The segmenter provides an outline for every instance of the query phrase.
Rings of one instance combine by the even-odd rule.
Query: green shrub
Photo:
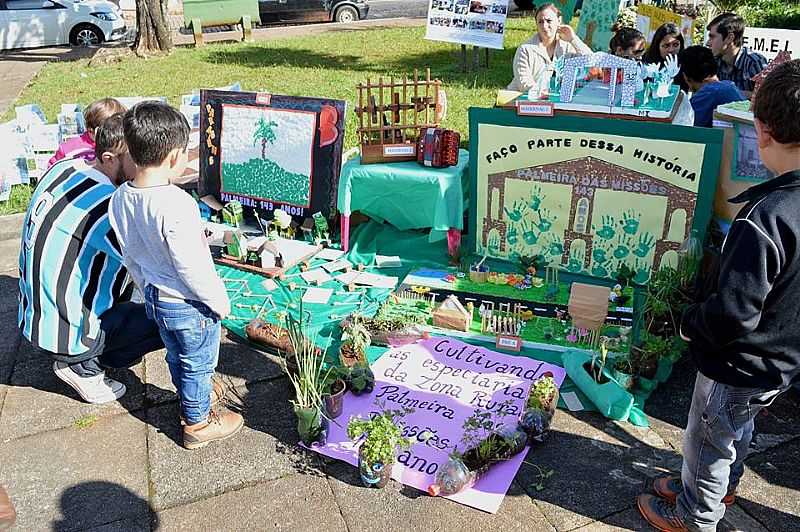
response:
[[[791,29],[796,30],[800,29],[800,4],[796,0],[787,2],[784,0],[753,0],[741,8],[739,12],[745,19],[748,26],[782,29]]]

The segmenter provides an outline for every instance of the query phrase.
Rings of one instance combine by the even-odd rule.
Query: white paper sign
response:
[[[427,18],[426,39],[497,49],[503,49],[504,33],[508,8],[508,0],[430,0]]]
[[[744,31],[743,42],[744,45],[761,54],[769,60],[773,59],[780,51],[785,50],[791,52],[792,59],[800,59],[800,30],[775,29],[748,27]]]

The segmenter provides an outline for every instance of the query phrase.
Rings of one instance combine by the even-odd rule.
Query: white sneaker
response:
[[[124,384],[115,380],[106,377],[104,372],[91,377],[82,377],[73,371],[67,363],[55,361],[53,365],[53,369],[57,377],[68,384],[86,401],[90,403],[99,404],[115,401],[123,396],[126,392],[126,388]]]

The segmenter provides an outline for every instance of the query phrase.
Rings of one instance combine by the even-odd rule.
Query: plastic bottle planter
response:
[[[367,487],[384,488],[391,477],[393,464],[383,464],[378,462],[372,463],[364,459],[361,452],[359,452],[359,460],[358,465],[362,483]]]
[[[297,419],[297,423],[298,433],[302,442],[307,446],[318,445],[326,445],[329,426],[328,420],[322,414],[319,408],[294,408]]]
[[[591,360],[590,354],[580,351],[568,351],[562,354],[562,360],[568,375],[579,388],[595,405],[602,414],[608,418],[620,421],[627,420],[633,407],[634,397],[609,376],[608,370],[604,370],[603,374],[607,378],[607,382],[599,383],[589,374],[585,367]]]
[[[428,493],[434,496],[441,495],[445,496],[454,494],[471,487],[487,472],[493,464],[506,460],[524,450],[527,443],[527,435],[515,426],[511,425],[504,425],[487,436],[485,440],[475,448],[466,451],[460,456],[451,456],[438,472],[433,484],[428,487]],[[478,447],[487,441],[491,442],[494,452],[486,458],[479,457]]]
[[[559,397],[558,389],[555,389],[552,399],[547,402],[542,404],[542,408],[530,407],[526,407],[521,414],[519,420],[519,429],[526,433],[529,444],[539,443],[540,444],[544,442],[549,432],[553,417],[554,417]]]
[[[611,373],[612,378],[623,388],[627,390],[632,390],[635,386],[635,376],[631,374],[621,371],[615,368]]]
[[[324,395],[324,401],[327,418],[331,419],[335,419],[341,415],[343,408],[344,395],[346,390],[345,382],[341,379],[337,379],[330,388],[332,393]]]
[[[447,496],[455,494],[472,487],[478,479],[479,475],[477,471],[470,471],[461,459],[452,455],[448,460],[439,470],[436,475],[434,483],[429,486],[427,491],[432,496]]]

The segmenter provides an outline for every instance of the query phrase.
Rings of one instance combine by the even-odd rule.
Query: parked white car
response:
[[[111,2],[99,0],[0,0],[0,50],[69,44],[83,46],[96,45],[104,41],[112,41],[123,37],[127,31],[125,21],[119,8]]]

